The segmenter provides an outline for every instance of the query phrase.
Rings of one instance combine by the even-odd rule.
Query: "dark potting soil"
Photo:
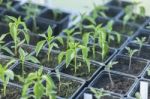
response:
[[[121,72],[134,75],[134,76],[138,76],[143,70],[147,65],[147,61],[134,58],[132,58],[131,63],[131,67],[129,71],[129,57],[121,56],[117,56],[114,60],[118,62],[118,63],[113,66],[112,70]]]
[[[61,77],[60,79],[60,83],[57,77],[53,75],[52,77],[55,84],[57,88],[56,91],[57,89],[57,96],[65,98],[68,98],[72,96],[70,95],[74,95],[73,94],[81,85],[81,83],[77,82],[77,80],[70,79],[66,77]]]
[[[37,57],[37,59],[41,62],[39,63],[46,67],[50,68],[54,68],[53,69],[57,66],[58,66],[59,62],[58,64],[58,54],[53,52],[50,53],[50,58],[48,61],[47,50],[43,50],[45,51],[41,51]]]
[[[21,92],[17,87],[13,86],[7,87],[6,92],[6,96],[3,95],[3,88],[4,87],[0,86],[0,90],[1,88],[0,93],[0,99],[20,99],[21,97]]]
[[[63,66],[61,72],[71,75],[77,77],[87,80],[91,79],[90,78],[99,67],[100,69],[100,67],[93,64],[90,64],[90,71],[89,73],[87,65],[84,61],[77,59],[77,70],[75,74],[74,63],[74,62],[73,60],[67,68],[66,69],[66,65]]]
[[[25,64],[24,67],[24,76],[25,78],[29,75],[27,74],[34,72],[38,70],[38,68],[33,67],[28,64]],[[15,75],[17,75],[21,76],[22,78],[22,66],[23,65],[19,64],[14,68],[13,67],[13,71]],[[14,80],[10,82],[16,83],[18,84],[22,84],[21,85],[25,82],[20,81],[17,76],[15,76]]]
[[[106,74],[102,74],[98,79],[94,81],[94,85],[92,85],[93,87],[98,88],[105,88],[103,89],[107,90],[117,93],[122,94],[126,94],[127,93],[134,82],[135,81],[130,78],[124,76],[111,74],[113,82],[114,82],[114,86],[113,88],[110,82],[110,80],[108,74],[104,73]]]
[[[135,57],[140,57],[140,58],[148,59],[149,60],[150,59],[150,47],[149,46],[146,46],[144,45],[142,47],[139,55],[137,51],[133,56],[135,56]],[[136,44],[133,43],[128,45],[128,47],[130,47],[133,50],[133,49],[138,49],[139,50],[139,46]],[[128,55],[128,53],[127,50],[125,49],[122,51],[123,54]],[[133,44],[134,44],[134,45]]]

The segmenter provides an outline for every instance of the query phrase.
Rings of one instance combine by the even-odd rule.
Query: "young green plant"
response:
[[[132,58],[135,53],[139,51],[136,49],[133,50],[129,47],[124,48],[127,50],[129,58],[129,65],[128,69],[130,72],[131,68]]]
[[[137,37],[136,36],[136,40],[132,41],[135,43],[139,45],[138,57],[139,55],[140,57],[140,53],[143,45],[146,41],[146,37],[142,37],[141,39]]]
[[[103,88],[99,89],[94,88],[90,87],[90,90],[94,95],[96,99],[102,99],[102,97],[107,96],[111,95],[109,94],[103,91],[105,90]]]
[[[36,16],[40,13],[40,9],[39,9],[37,4],[33,4],[32,5],[31,0],[27,0],[29,1],[29,4],[24,5],[23,8],[26,12],[25,11],[26,15],[26,18],[24,19],[29,20],[27,19],[32,18],[33,24],[32,32],[33,31],[37,31],[38,29],[37,25]]]
[[[71,65],[69,65],[72,60],[74,59],[74,71],[76,74],[77,68],[77,50],[80,49],[82,50],[82,56],[83,60],[87,63],[87,66],[90,73],[90,63],[87,57],[88,57],[88,48],[87,47],[82,45],[78,43],[73,42],[69,42],[69,48],[65,51],[67,52],[61,52],[58,57],[58,61],[59,63],[62,62],[62,61],[65,56],[66,68],[69,68],[67,67]]]
[[[52,30],[50,26],[49,26],[47,31],[47,35],[45,34],[43,34],[39,35],[45,39],[40,41],[39,41],[36,46],[35,50],[36,54],[37,57],[39,53],[44,46],[44,44],[47,44],[48,46],[47,59],[49,62],[50,58],[50,54],[52,50],[53,47],[57,47],[58,49],[58,45],[54,42],[52,41],[56,40],[60,41],[59,42],[63,44],[63,41],[61,37],[54,37],[52,34]]]
[[[10,79],[13,80],[14,78],[14,74],[12,70],[8,69],[8,66],[15,62],[17,60],[12,59],[12,60],[8,62],[5,66],[2,66],[0,63],[0,80],[2,81],[3,87],[3,95],[6,96],[6,90],[7,84],[8,84]]]
[[[40,99],[44,96],[48,97],[50,99],[56,99],[56,95],[55,95],[56,93],[54,89],[56,88],[55,84],[54,84],[53,80],[49,75],[43,74],[43,68],[41,67],[38,71],[31,73],[26,77],[28,78],[25,78],[25,80],[22,91],[22,99],[30,99],[28,98],[32,97],[36,99]],[[33,86],[33,92],[34,94],[32,95],[28,94],[28,88],[30,88],[30,86]],[[43,84],[43,82],[44,80],[46,85]]]
[[[22,76],[24,79],[24,73],[25,75],[24,70],[24,65],[25,61],[29,61],[35,63],[41,63],[35,58],[37,57],[32,56],[32,53],[30,53],[30,54],[26,52],[20,47],[19,50],[19,59],[21,63],[22,67]]]
[[[110,70],[113,66],[114,65],[118,63],[118,62],[113,61],[115,62],[111,61],[105,66],[105,70],[109,71],[108,72],[109,77],[111,84],[111,85],[114,89],[114,83],[111,76],[110,71]]]
[[[9,16],[9,18],[13,21],[9,23],[9,32],[13,40],[14,46],[14,53],[16,57],[17,55],[17,51],[20,45],[24,43],[26,41],[28,44],[29,42],[29,37],[30,39],[28,32],[28,30],[25,23],[22,21],[21,20],[20,16],[17,20],[15,17]],[[23,40],[22,41],[20,37],[19,37],[22,33],[24,36]],[[22,26],[22,28],[19,27]]]

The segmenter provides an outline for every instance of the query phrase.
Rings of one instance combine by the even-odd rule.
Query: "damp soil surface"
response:
[[[74,93],[74,92],[78,91],[77,90],[81,85],[82,84],[77,81],[78,80],[71,79],[67,77],[62,77],[61,75],[60,82],[59,81],[57,77],[55,76],[57,75],[52,75],[53,80],[57,88],[56,90],[57,92],[57,96],[65,98],[67,98],[71,97]]]
[[[108,74],[109,73],[104,73],[106,74],[101,74],[103,75],[99,76],[99,78],[95,80],[92,86],[95,88],[105,88],[103,89],[107,90],[117,93],[126,95],[125,94],[127,93],[134,82],[134,80],[130,78],[120,75],[115,75],[117,74],[113,75],[111,74],[113,82],[114,82],[114,87],[111,85],[110,80]]]
[[[129,59],[130,61],[129,57],[125,56],[115,56],[117,57],[113,60],[119,62],[113,66],[112,70],[121,72],[129,74],[136,76],[139,76],[143,70],[147,65],[147,61],[135,58],[132,58],[131,61],[131,67],[129,71]]]

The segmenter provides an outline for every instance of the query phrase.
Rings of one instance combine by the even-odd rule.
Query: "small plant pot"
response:
[[[60,67],[59,66],[59,71],[66,74],[76,77],[82,79],[86,81],[91,81],[102,68],[103,67],[98,64],[91,62],[90,65],[90,71],[88,71],[88,67],[86,63],[83,59],[78,57],[77,60],[76,64],[77,62],[77,69],[75,73],[75,69],[74,66],[75,64],[73,59],[72,62],[68,65],[70,66],[66,67],[66,64],[65,64]]]
[[[12,60],[13,58],[6,56],[0,54],[0,63],[2,66],[6,66],[8,62]],[[14,66],[18,63],[16,59],[16,62],[11,64],[11,65],[8,66],[8,68],[12,68]]]
[[[114,57],[112,61],[117,61],[118,63],[114,65],[113,64],[112,70],[115,71],[122,73],[128,74],[132,75],[136,77],[140,77],[145,69],[146,69],[149,63],[147,60],[142,59],[134,57],[132,57],[131,62],[131,67],[129,71],[129,62],[130,60],[128,56],[120,55],[118,55]]]
[[[94,94],[95,93],[91,92],[90,87],[88,87],[84,88],[84,90],[75,98],[78,99],[85,99],[84,94],[88,94],[92,95],[93,99],[97,99]],[[123,99],[120,97],[123,97],[117,94],[112,93],[105,91],[103,92],[109,95],[102,96],[101,99]],[[91,86],[91,88],[92,88],[92,87]],[[98,90],[98,89],[97,88],[97,90]]]
[[[58,46],[60,48],[53,47],[53,50],[60,52],[62,51],[66,51],[67,49],[67,37],[63,36],[58,36],[61,37],[63,40],[63,44],[62,44],[57,40],[52,41],[55,42]],[[76,43],[79,43],[82,42],[76,39],[73,39]],[[46,45],[46,48],[48,48],[48,45]]]
[[[44,9],[46,10],[42,12],[39,16],[40,17],[44,19],[42,20],[46,20],[44,21],[51,23],[55,23],[57,25],[57,29],[59,32],[63,29],[67,28],[68,27],[69,19],[69,13],[63,12],[59,11],[61,12],[55,12],[55,14],[58,16],[54,16],[54,13],[55,10],[48,9]]]
[[[108,77],[108,72],[106,71],[102,71],[91,83],[89,86],[100,89],[101,88],[103,88],[105,90],[116,93],[121,95],[126,96],[128,93],[132,88],[135,84],[135,82],[136,78],[128,76],[129,75],[123,75],[119,73],[115,72],[112,72],[111,70],[111,76],[114,83],[114,87],[113,88],[110,82],[109,75]]]
[[[28,10],[24,9],[24,7],[30,5],[30,3],[25,3],[22,5],[20,5],[16,7],[15,8],[17,12],[23,15],[24,15],[28,14],[26,13],[27,11]],[[37,6],[37,7],[39,11],[40,12],[35,13],[37,14],[37,17],[45,8],[46,7],[35,4],[32,3],[32,5],[31,3],[32,7]]]
[[[33,64],[29,62],[25,62],[24,65],[24,78],[22,74],[23,70],[22,72],[22,64],[19,62],[17,65],[12,68],[12,72],[13,71],[15,75],[18,75],[18,76],[23,77],[23,79],[26,78],[27,78],[28,74],[29,74],[38,70],[40,67],[39,65]],[[19,85],[19,86],[23,86],[24,82],[23,80],[23,82],[19,80],[20,79],[16,76],[14,78],[14,80],[11,80],[11,82]],[[50,71],[46,70],[48,71],[44,70],[43,73],[44,74],[48,74],[46,73]]]
[[[117,0],[111,0],[111,1],[106,4],[106,5],[111,6],[120,7],[121,8],[125,8],[127,6],[133,4],[130,2]]]
[[[101,17],[106,18],[115,18],[120,14],[118,13],[122,12],[122,10],[118,8],[109,6],[105,6],[109,8],[106,8],[106,9],[102,11],[97,11],[103,13],[107,16],[104,16],[100,14],[97,14]],[[90,13],[92,14],[90,15],[92,15],[94,11]]]
[[[135,92],[140,92],[140,81],[143,81],[148,82],[148,99],[150,99],[150,81],[145,79],[142,79],[138,80],[138,81],[136,85],[132,90],[129,95],[131,96],[129,97],[133,97],[131,98],[136,99],[135,94],[137,93]]]
[[[52,70],[52,71],[57,67],[62,66],[60,65],[64,64],[64,62],[60,63],[58,63],[58,58],[59,52],[55,51],[52,50],[50,54],[49,61],[48,58],[48,54],[47,56],[48,51],[49,50],[45,48],[43,49],[42,49],[38,55],[39,56],[34,55],[37,53],[32,54],[35,56],[36,56],[36,57],[40,62],[40,64],[38,64],[44,66],[44,69],[47,70]]]
[[[144,44],[150,44],[150,31],[149,30],[141,29],[143,30],[139,30],[138,33],[134,36],[133,41],[137,39],[135,38],[140,38],[140,39],[144,37],[147,39],[145,40]]]
[[[102,53],[101,55],[102,50],[99,45],[96,44],[95,51],[96,51],[95,54],[95,58],[93,55],[93,50],[92,49],[93,45],[91,44],[89,44],[88,47],[89,47],[89,51],[88,52],[89,58],[92,62],[102,65],[102,64],[106,64],[116,53],[117,51],[115,49],[111,48],[109,48],[109,50],[107,54],[102,61]],[[80,57],[82,57],[81,54],[82,56],[81,52],[82,54],[81,50],[79,50],[78,55]]]
[[[118,32],[118,33],[130,36],[134,34],[138,29],[139,28],[135,25],[131,24],[125,24],[125,25],[120,21],[115,21],[115,23],[113,25],[113,29],[111,30]]]
[[[14,43],[12,42],[10,42],[5,45],[5,46],[9,48],[11,50],[14,55],[13,55],[9,53],[4,50],[2,50],[2,54],[8,56],[16,58],[20,58],[19,57],[18,53],[19,55],[18,50],[17,48],[17,54],[16,52],[17,55],[14,54],[15,52],[13,45],[14,47]],[[29,53],[29,54],[33,52],[32,46],[30,46],[26,44],[23,44],[19,46],[26,52]]]
[[[149,49],[150,51],[150,46],[145,44],[145,45],[142,46],[141,50],[139,50],[139,45],[134,43],[130,43],[126,46],[129,47],[133,50],[136,49],[138,49],[137,53],[136,51],[135,54],[132,56],[141,58],[145,59],[150,60],[150,56]],[[121,51],[120,52],[121,54],[128,55],[128,52],[125,48]]]
[[[56,32],[55,31],[56,25],[51,23],[48,23],[39,18],[36,18],[36,29],[34,26],[34,22],[32,18],[30,19],[26,22],[27,26],[30,31],[31,34],[43,34],[47,33],[47,30],[50,25],[52,29],[54,34],[53,35],[55,35],[55,33],[58,33]]]
[[[140,26],[145,24],[144,23],[148,20],[148,17],[147,16],[143,17],[139,15],[138,16],[136,20],[133,20],[131,19],[127,22],[129,23],[136,24]],[[126,15],[124,14],[120,17],[120,21],[121,19],[123,22],[123,17]],[[135,13],[134,15],[136,15]]]
[[[51,73],[50,75],[52,78],[56,87],[57,87],[56,92],[57,90],[57,99],[74,99],[78,92],[79,93],[80,91],[83,87],[85,83],[83,80],[78,79],[74,77],[73,77],[60,73],[60,82],[59,80],[55,73]]]
[[[21,97],[21,87],[18,86],[18,85],[11,83],[10,82],[7,86],[6,91],[6,96],[4,96],[2,89],[3,91],[3,87],[1,83],[0,86],[0,91],[1,89],[0,94],[1,99],[20,99]]]

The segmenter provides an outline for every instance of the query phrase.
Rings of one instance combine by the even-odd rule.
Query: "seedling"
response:
[[[91,90],[92,94],[93,92],[96,99],[102,99],[102,97],[107,96],[111,95],[109,94],[103,91],[105,90],[103,88],[99,89],[94,88],[90,87],[90,92]]]
[[[88,57],[88,48],[82,45],[81,45],[78,43],[73,42],[69,42],[69,47],[66,52],[61,52],[58,57],[58,62],[60,63],[63,59],[65,57],[66,64],[66,68],[68,68],[69,65],[72,60],[74,59],[74,69],[76,74],[77,68],[77,59],[76,61],[77,57],[77,50],[80,49],[82,50],[82,55],[83,59],[87,64],[88,69],[90,72],[90,63],[87,57]]]
[[[75,25],[75,28],[79,28],[80,33],[81,33],[85,32],[83,31],[85,26],[85,24],[83,24],[85,20],[86,21],[87,21],[91,24],[96,25],[95,19],[94,18],[89,16],[84,13],[82,14],[80,14],[80,18],[81,18],[79,22]]]
[[[24,65],[25,61],[30,61],[34,63],[41,63],[35,58],[37,57],[32,56],[32,53],[29,54],[26,52],[20,47],[19,50],[19,59],[22,65],[22,76],[24,79],[24,73],[25,75],[24,70]]]
[[[146,37],[142,37],[141,39],[137,37],[136,36],[136,40],[132,41],[139,45],[139,47],[138,56],[139,56],[143,45],[146,41]]]
[[[135,94],[135,98],[138,99],[142,99],[142,98],[139,92],[136,92]]]
[[[24,19],[28,20],[30,17],[33,21],[33,26],[32,31],[37,31],[38,29],[36,20],[36,16],[40,13],[40,8],[39,10],[38,5],[34,4],[31,3],[31,0],[27,0],[29,1],[29,4],[28,5],[24,5],[23,8],[26,12],[25,11],[26,15],[26,18]]]
[[[128,69],[130,72],[131,68],[131,64],[133,55],[137,52],[139,51],[136,49],[133,50],[129,47],[124,48],[128,51],[129,61],[129,68]]]
[[[111,82],[111,86],[114,88],[114,83],[111,76],[110,71],[110,70],[113,66],[114,65],[118,63],[119,62],[115,62],[111,61],[105,66],[105,70],[109,71],[108,72],[109,78]]]
[[[54,9],[52,10],[53,18],[53,19],[57,21],[57,18],[58,20],[60,16],[61,18],[61,11],[58,9]]]
[[[103,6],[98,5],[98,6],[94,3],[93,5],[94,9],[92,15],[93,18],[94,16],[94,20],[95,19],[100,16],[105,17],[103,18],[107,18],[107,16],[104,11],[109,9],[107,8],[109,7]]]
[[[67,40],[66,45],[67,43],[67,49],[68,47],[68,43],[74,40],[72,36],[74,31],[74,27],[73,29],[66,29],[63,31],[66,35],[67,36]]]
[[[134,1],[132,4],[133,5],[128,5],[125,9],[125,14],[123,18],[123,23],[125,24],[130,20],[136,21],[136,20],[140,15],[140,17],[144,17],[145,15],[145,8],[142,6],[139,7],[140,11],[138,16],[136,13],[135,15],[134,10],[137,6],[137,5],[141,4],[135,0]]]
[[[29,74],[25,80],[22,91],[22,99],[27,99],[31,97],[34,97],[36,99],[40,99],[44,96],[50,97],[48,98],[50,99],[56,99],[56,95],[55,95],[56,93],[54,89],[56,88],[54,83],[52,79],[49,75],[43,74],[42,75],[43,71],[43,68],[41,68],[37,71]],[[30,88],[30,86],[33,86],[33,91],[34,95],[32,95],[28,94],[28,88]],[[43,82],[44,80],[46,85],[43,85]]]
[[[13,80],[14,78],[14,74],[12,70],[8,69],[8,66],[15,62],[17,60],[12,60],[9,62],[4,66],[3,67],[0,63],[0,80],[2,81],[3,87],[3,95],[6,96],[6,90],[7,84],[8,84],[10,79]]]
[[[52,34],[52,30],[50,26],[49,26],[47,31],[47,35],[45,34],[43,34],[39,35],[45,39],[40,41],[39,41],[36,46],[35,50],[36,54],[37,57],[39,53],[44,46],[44,44],[48,43],[47,44],[48,46],[47,59],[49,62],[50,58],[50,54],[52,50],[53,47],[57,47],[58,49],[58,45],[54,42],[52,41],[57,40],[59,41],[63,44],[62,38],[58,37],[54,37]]]
[[[2,52],[2,50],[3,50],[10,54],[11,55],[13,55],[13,53],[9,48],[2,44],[6,43],[3,41],[6,36],[8,35],[6,34],[2,34],[0,37],[0,52]]]
[[[22,21],[21,20],[20,16],[17,20],[15,17],[9,16],[9,18],[13,21],[9,23],[9,32],[14,42],[14,53],[17,57],[17,51],[20,45],[24,43],[26,41],[28,43],[29,43],[29,39],[28,30],[25,23]],[[22,32],[25,38],[22,40],[21,40],[19,36],[22,34]],[[22,26],[22,29],[19,28]]]

